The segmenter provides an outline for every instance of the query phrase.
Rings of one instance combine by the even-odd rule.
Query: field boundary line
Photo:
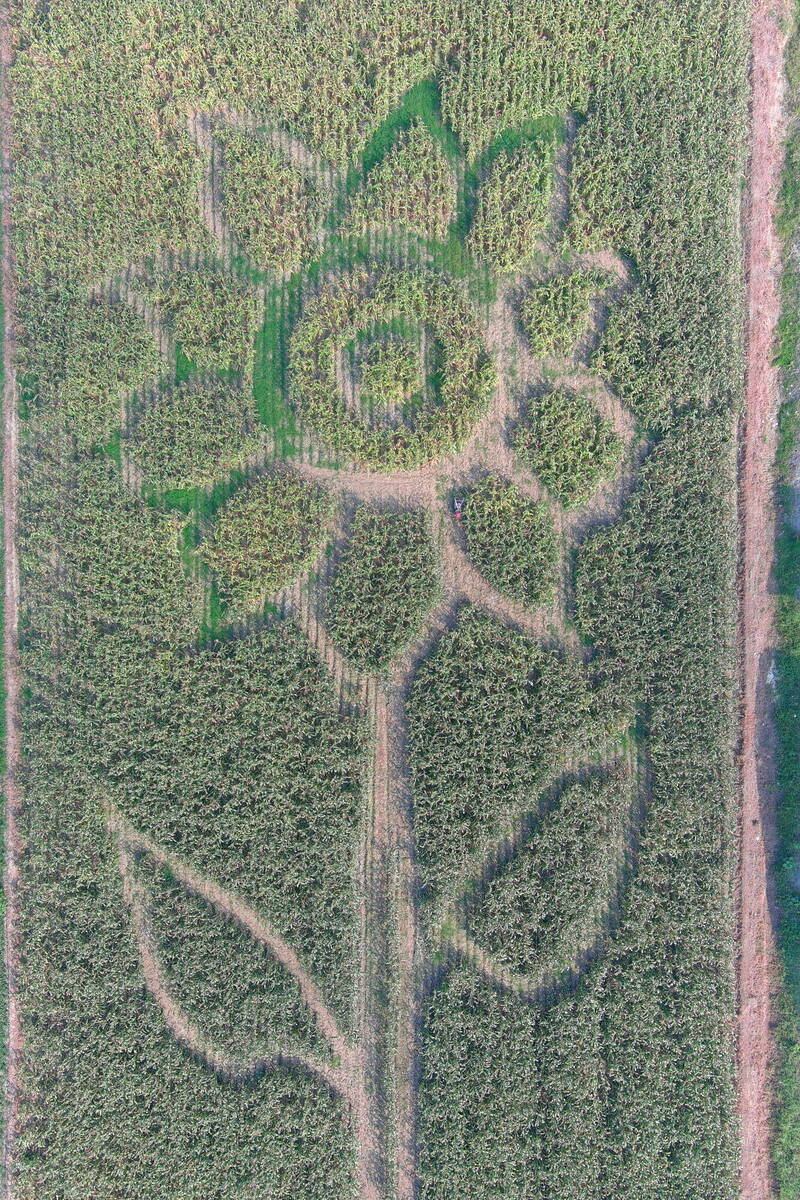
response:
[[[5,949],[7,992],[7,1069],[5,1089],[4,1174],[4,1197],[13,1200],[12,1167],[18,1120],[17,1074],[22,1045],[22,1036],[16,989],[19,965],[17,904],[20,842],[17,819],[20,802],[18,779],[21,757],[19,718],[20,686],[18,647],[19,576],[17,548],[18,423],[15,353],[16,290],[14,257],[11,237],[10,184],[12,165],[12,111],[9,78],[13,57],[10,5],[6,1],[0,9],[0,68],[2,72],[2,283],[4,312],[3,368],[4,372],[3,409],[4,619],[5,737],[6,766],[5,785],[5,853],[4,882],[6,902],[5,929]]]
[[[776,1194],[771,1151],[775,1048],[772,1027],[776,973],[776,949],[770,873],[776,816],[776,738],[772,676],[775,649],[774,602],[771,594],[775,529],[775,463],[780,382],[774,359],[774,341],[780,308],[779,281],[782,250],[774,221],[782,167],[785,27],[786,1],[754,0],[751,11],[751,75],[750,156],[744,233],[746,288],[746,409],[741,423],[738,483],[739,518],[740,770],[738,905],[738,1023],[737,1068],[741,1148],[740,1191],[742,1200],[770,1200]]]

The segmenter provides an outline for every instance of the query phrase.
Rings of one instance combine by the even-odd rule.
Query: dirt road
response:
[[[770,592],[775,528],[773,468],[777,443],[778,373],[772,364],[774,339],[780,304],[778,284],[782,254],[774,223],[782,162],[783,118],[783,55],[786,38],[780,23],[789,11],[788,1],[755,0],[752,11],[752,89],[750,181],[746,223],[747,319],[747,394],[741,444],[739,488],[740,544],[741,740],[741,831],[739,887],[739,989],[738,1057],[742,1200],[768,1200],[774,1193],[770,1153],[774,1045],[771,1027],[775,970],[775,944],[770,898],[769,870],[775,827],[775,734],[771,673],[775,643],[773,598]]]

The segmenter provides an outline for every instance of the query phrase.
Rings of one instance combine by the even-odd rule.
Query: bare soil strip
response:
[[[5,792],[5,954],[7,977],[7,1071],[5,1101],[4,1194],[7,1200],[13,1199],[12,1166],[18,1119],[17,1084],[19,1061],[23,1044],[17,996],[17,983],[19,960],[17,901],[19,882],[20,837],[17,824],[19,805],[18,777],[21,760],[19,715],[20,701],[20,680],[18,650],[19,575],[16,543],[18,460],[18,422],[15,365],[15,338],[16,286],[11,234],[10,184],[12,164],[12,108],[10,95],[9,72],[13,59],[10,13],[5,3],[0,14],[0,61],[2,68],[2,194],[2,283],[5,325],[3,355],[4,377],[3,415],[4,439],[3,465],[4,559],[4,641],[6,765]]]
[[[356,1011],[356,1034],[361,1057],[362,1087],[367,1105],[359,1123],[357,1141],[357,1167],[362,1199],[385,1196],[387,1167],[383,1151],[382,1127],[386,1121],[385,1098],[386,1023],[382,1010],[386,1004],[390,955],[387,906],[389,871],[390,806],[388,756],[389,718],[385,690],[379,681],[370,679],[367,685],[367,708],[371,720],[373,747],[361,852],[359,900],[360,955]]]
[[[775,227],[776,199],[780,183],[783,135],[783,57],[789,13],[787,0],[754,0],[752,11],[752,71],[751,154],[746,236],[747,308],[747,395],[741,442],[739,490],[740,522],[741,753],[741,831],[739,888],[739,980],[738,1064],[742,1200],[767,1200],[775,1194],[770,1152],[774,1043],[771,1030],[776,954],[769,874],[776,805],[774,700],[770,680],[775,645],[774,608],[771,592],[775,519],[773,467],[777,445],[778,372],[771,362],[780,304],[778,284],[782,251]]]

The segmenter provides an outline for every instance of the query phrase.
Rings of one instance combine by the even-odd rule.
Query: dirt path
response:
[[[772,366],[774,337],[780,306],[778,286],[781,250],[774,223],[782,160],[784,23],[789,13],[788,1],[754,0],[752,15],[752,139],[746,235],[747,309],[747,401],[742,433],[739,487],[740,521],[740,612],[742,719],[741,746],[741,831],[739,893],[739,990],[738,1071],[741,1142],[741,1200],[767,1200],[774,1195],[770,1149],[774,1044],[771,1029],[776,960],[769,880],[771,850],[774,842],[776,801],[774,699],[769,679],[775,646],[773,599],[770,593],[775,525],[773,466],[777,444],[778,371]]]
[[[384,1143],[381,1133],[386,1121],[386,1087],[387,1025],[385,1014],[389,985],[389,963],[391,959],[389,924],[389,856],[391,789],[391,772],[389,766],[390,715],[385,690],[378,679],[370,678],[367,684],[365,709],[369,714],[373,743],[373,751],[366,793],[366,808],[360,856],[359,923],[360,956],[357,985],[356,1016],[356,1035],[361,1054],[364,1085],[372,1104],[372,1120],[362,1125],[357,1141],[357,1160],[363,1195],[364,1181],[370,1178],[378,1196],[386,1196],[388,1166],[385,1160]]]
[[[6,752],[5,807],[5,956],[7,976],[7,1072],[5,1101],[4,1194],[7,1200],[13,1199],[12,1166],[18,1119],[17,1076],[23,1044],[17,996],[19,961],[17,901],[21,844],[17,821],[20,802],[18,780],[21,758],[19,710],[20,706],[20,679],[18,653],[19,574],[17,552],[18,435],[17,393],[15,363],[16,287],[11,232],[10,185],[12,161],[12,110],[7,73],[14,59],[9,9],[4,4],[0,13],[0,61],[2,65],[2,216],[3,237],[2,258],[2,285],[5,323],[3,356],[4,376],[3,418],[4,432],[3,472],[4,550],[5,597],[4,602],[4,635]]]

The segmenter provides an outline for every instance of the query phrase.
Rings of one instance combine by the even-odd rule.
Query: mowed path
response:
[[[740,529],[741,778],[739,905],[739,993],[738,1060],[742,1200],[768,1200],[774,1193],[770,1147],[773,1094],[774,1042],[772,1028],[776,959],[769,873],[774,836],[776,799],[774,702],[771,675],[775,645],[773,597],[770,592],[775,531],[774,463],[777,446],[778,372],[772,363],[776,327],[780,308],[779,281],[781,248],[774,223],[782,165],[784,124],[783,105],[783,58],[789,15],[788,1],[754,0],[752,11],[752,71],[751,152],[748,205],[746,215],[747,330],[747,393],[740,454],[739,499]]]

